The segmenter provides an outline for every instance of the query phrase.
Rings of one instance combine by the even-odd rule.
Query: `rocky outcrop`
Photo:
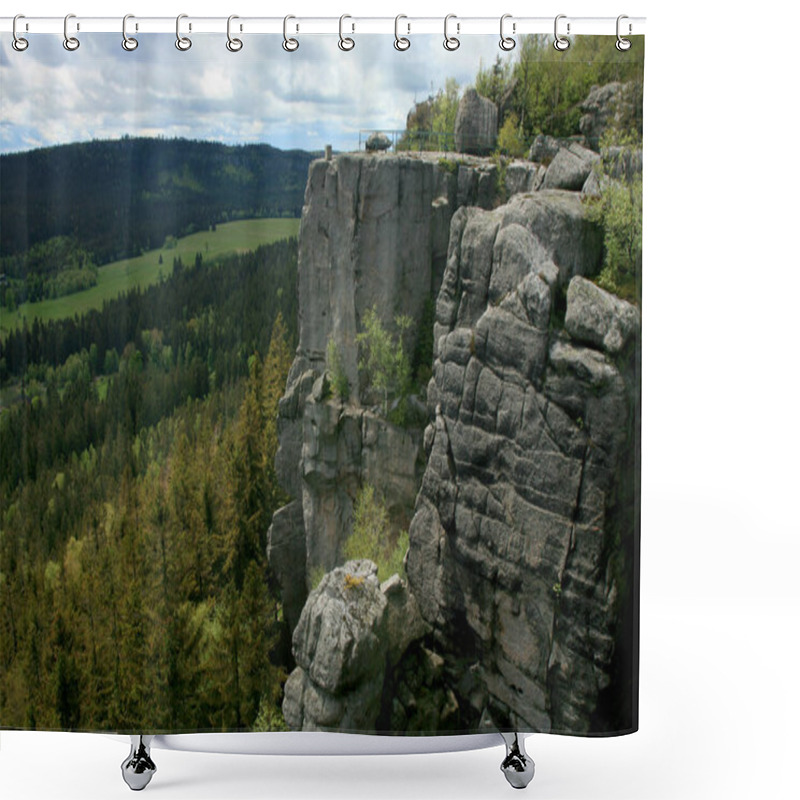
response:
[[[497,143],[498,120],[497,106],[487,98],[480,96],[474,88],[468,88],[464,93],[458,106],[455,123],[455,143],[457,152],[478,155],[487,155],[493,151]]]
[[[641,108],[641,98],[635,97],[633,84],[628,83],[614,82],[600,86],[593,86],[585,101],[581,105],[581,109],[584,113],[579,122],[580,131],[587,140],[592,148],[599,151],[600,140],[609,127],[636,116],[636,110]]]
[[[412,641],[426,632],[413,600],[397,575],[380,586],[377,577],[377,567],[370,561],[350,561],[328,573],[309,597],[293,635],[293,652],[298,665],[286,682],[283,706],[284,717],[291,730],[374,731],[380,711],[386,669],[395,665]]]
[[[627,378],[612,359],[633,331],[586,306],[586,282],[580,276],[597,270],[601,252],[598,231],[585,220],[578,195],[545,189],[533,195],[518,196],[493,212],[462,208],[453,218],[447,268],[437,303],[434,374],[427,394],[433,421],[425,433],[427,464],[411,527],[407,566],[410,585],[425,619],[434,629],[438,646],[483,688],[473,693],[475,717],[489,715],[496,724],[534,730],[587,731],[601,692],[610,682],[618,588],[606,557],[614,534],[610,516],[634,406]],[[557,299],[567,286],[567,331],[557,324]],[[633,321],[634,313],[597,288],[608,308]]]
[[[594,165],[600,160],[598,154],[576,143],[569,143],[568,145],[560,147],[547,169],[542,185],[543,189],[564,189],[574,191],[580,191],[590,174]]]
[[[587,343],[614,356],[620,353],[640,330],[640,313],[636,307],[603,290],[590,281],[577,277],[570,282],[567,295],[567,310],[565,320],[565,328],[574,340]]]
[[[624,540],[632,536],[630,504],[638,413],[636,358],[640,321],[638,310],[587,280],[601,268],[602,232],[588,220],[578,190],[587,185],[599,156],[573,142],[559,142],[549,165],[513,161],[502,170],[489,160],[461,157],[350,154],[312,164],[300,232],[299,271],[299,345],[279,411],[278,476],[294,501],[275,516],[269,538],[271,564],[282,587],[298,667],[286,683],[284,714],[292,729],[401,730],[481,730],[495,726],[573,732],[588,731],[603,692],[612,681],[615,640],[627,591]],[[427,428],[398,428],[369,406],[369,393],[359,383],[357,339],[366,310],[376,308],[387,326],[401,312],[420,325],[431,297],[435,297],[433,375],[427,387]],[[379,586],[372,562],[341,563],[343,542],[352,529],[353,499],[366,482],[386,498],[394,529],[409,528],[408,585],[396,577]],[[348,399],[334,397],[326,375],[327,341],[334,340],[351,390]],[[312,569],[329,572],[300,609]]]
[[[422,470],[421,432],[402,431],[362,407],[356,339],[364,312],[375,306],[388,326],[397,314],[408,315],[419,324],[427,302],[437,293],[444,273],[451,217],[460,206],[493,207],[499,192],[497,166],[488,160],[458,156],[457,160],[437,154],[387,155],[378,159],[361,152],[313,162],[310,168],[299,241],[298,282],[299,304],[299,346],[279,408],[277,474],[284,489],[299,505],[277,517],[270,534],[270,547],[284,547],[290,518],[293,543],[304,542],[305,556],[272,564],[284,593],[290,624],[297,622],[299,599],[304,597],[309,573],[316,568],[330,569],[340,561],[340,545],[350,532],[353,500],[361,484],[369,481],[385,495],[398,526],[409,522]],[[348,404],[335,401],[322,383],[328,340],[335,341],[352,392]],[[528,186],[537,166],[520,165],[518,186]],[[302,534],[296,527],[302,509]]]
[[[360,487],[365,484],[373,486],[386,501],[390,515],[396,527],[408,526],[421,474],[421,431],[401,429],[366,408],[326,400],[312,395],[306,400],[302,422],[301,491],[305,534],[305,559],[310,571],[316,568],[331,569],[341,562],[341,548],[352,528],[353,501]]]

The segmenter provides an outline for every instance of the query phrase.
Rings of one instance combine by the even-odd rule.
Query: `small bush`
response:
[[[515,112],[511,112],[507,116],[498,134],[497,147],[498,152],[512,158],[523,158],[527,150],[524,139],[521,137],[519,118]]]
[[[602,269],[596,281],[603,288],[627,299],[639,302],[640,282],[642,259],[642,178],[637,174],[629,184],[614,180],[609,182],[600,198],[589,203],[588,218],[601,224],[604,231],[604,259]]]
[[[369,559],[378,566],[378,578],[381,582],[396,573],[403,577],[404,573],[403,561],[408,547],[408,533],[400,532],[393,547],[388,512],[384,501],[371,485],[365,484],[359,491],[354,503],[353,522],[353,532],[344,545],[344,555],[347,560]]]
[[[363,322],[364,330],[356,336],[361,355],[358,368],[364,370],[371,386],[383,394],[383,408],[384,416],[388,416],[388,401],[390,395],[402,398],[409,394],[411,379],[411,365],[403,343],[404,334],[413,326],[413,319],[404,315],[398,315],[394,320],[399,334],[395,336],[384,327],[376,307],[372,307],[366,311]]]
[[[331,388],[335,396],[339,398],[342,402],[348,402],[350,395],[350,384],[344,369],[340,351],[332,337],[328,342],[326,352],[327,368],[330,374],[330,380]]]

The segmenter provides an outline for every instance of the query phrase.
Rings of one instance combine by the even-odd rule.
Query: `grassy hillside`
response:
[[[160,276],[166,278],[171,274],[173,259],[180,257],[184,264],[192,263],[197,252],[201,253],[205,262],[225,254],[255,250],[257,246],[298,235],[299,219],[278,218],[245,220],[217,225],[215,231],[203,231],[178,239],[175,247],[154,249],[138,257],[114,262],[98,268],[97,285],[83,291],[50,300],[23,304],[14,313],[0,308],[0,336],[21,325],[24,318],[30,323],[35,318],[45,321],[61,319],[92,309],[100,309],[105,300],[111,300],[134,286],[145,287],[158,281]],[[164,263],[159,265],[159,255]]]

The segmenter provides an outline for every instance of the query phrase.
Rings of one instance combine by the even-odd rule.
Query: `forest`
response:
[[[84,142],[0,155],[3,188],[0,198],[0,273],[12,273],[12,268],[31,247],[57,237],[70,237],[100,265],[162,246],[167,236],[179,237],[229,220],[257,217],[300,217],[308,167],[315,155],[301,150],[283,151],[266,144],[233,146],[210,142],[171,139],[126,137],[118,140]]]
[[[175,264],[172,277],[143,291],[135,290],[78,318],[33,326],[10,336],[4,351],[11,372],[23,381],[23,397],[0,414],[0,720],[5,727],[122,730],[143,725],[153,730],[281,729],[280,690],[291,653],[266,558],[266,533],[273,511],[285,501],[273,475],[277,410],[296,341],[296,239],[290,239],[214,263]]]

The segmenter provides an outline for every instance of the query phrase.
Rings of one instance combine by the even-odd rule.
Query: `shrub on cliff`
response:
[[[384,415],[388,414],[389,394],[401,398],[407,396],[410,386],[411,368],[408,356],[404,350],[403,335],[413,325],[413,319],[404,315],[399,315],[394,319],[398,333],[394,335],[384,327],[376,307],[366,310],[363,321],[364,329],[356,338],[360,351],[359,368],[364,370],[369,384],[383,395],[383,405]]]
[[[326,363],[330,376],[331,387],[334,394],[343,402],[348,402],[350,395],[350,384],[345,372],[340,351],[332,337],[328,342],[326,350]]]
[[[344,544],[344,555],[346,560],[370,559],[378,566],[378,580],[383,581],[395,574],[405,575],[403,561],[409,544],[408,533],[401,532],[393,546],[388,511],[383,499],[370,484],[365,484],[359,491],[355,500],[353,512],[353,532]]]

